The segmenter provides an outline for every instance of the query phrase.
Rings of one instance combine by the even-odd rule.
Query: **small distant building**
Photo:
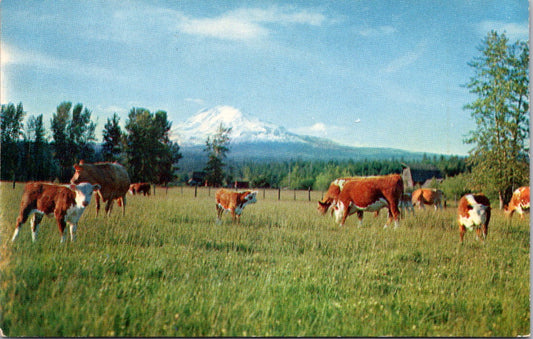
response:
[[[443,179],[443,175],[441,171],[434,166],[428,164],[427,168],[421,168],[413,167],[403,164],[404,168],[402,172],[402,177],[404,184],[404,188],[414,188],[415,186],[426,187],[430,184],[432,180],[435,180],[440,183]]]
[[[247,181],[235,181],[234,184],[234,188],[237,189],[245,189],[249,188],[249,182]]]

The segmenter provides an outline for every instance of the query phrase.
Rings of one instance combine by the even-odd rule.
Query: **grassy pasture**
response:
[[[464,244],[460,245],[455,206],[436,213],[430,209],[405,217],[398,229],[382,229],[386,218],[384,210],[378,218],[365,213],[363,226],[359,227],[353,215],[341,230],[331,218],[318,216],[315,208],[321,192],[311,192],[311,203],[306,192],[283,191],[280,202],[277,191],[259,191],[257,204],[246,207],[240,225],[233,225],[226,213],[223,225],[215,225],[214,190],[199,189],[196,199],[192,188],[158,189],[156,196],[128,196],[127,215],[123,219],[117,206],[110,218],[96,217],[93,202],[80,220],[77,242],[61,244],[54,218],[43,218],[37,243],[32,245],[29,222],[24,226],[15,244],[10,243],[23,185],[19,183],[14,191],[9,183],[2,183],[0,202],[1,275],[0,280],[0,326],[7,336],[395,336],[516,336],[530,333],[529,281],[529,259],[530,237],[529,219],[507,221],[500,210],[493,210],[487,242],[476,241],[473,233],[466,234]]]

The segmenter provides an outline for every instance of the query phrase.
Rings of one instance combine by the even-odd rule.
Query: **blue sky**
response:
[[[472,146],[463,144],[464,136],[476,126],[463,106],[475,98],[463,87],[474,73],[467,63],[480,54],[478,47],[491,29],[505,34],[513,41],[528,39],[528,0],[395,1],[368,0],[332,1],[131,1],[30,1],[2,0],[1,5],[1,103],[22,102],[28,115],[43,114],[48,127],[53,112],[62,101],[80,102],[91,110],[99,139],[106,120],[116,111],[124,123],[132,106],[166,111],[174,125],[182,122],[202,109],[226,104],[266,121],[281,125],[294,132],[326,137],[345,145],[400,148],[413,151],[465,155]]]

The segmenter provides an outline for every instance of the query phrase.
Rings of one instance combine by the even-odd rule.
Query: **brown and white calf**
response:
[[[216,201],[217,219],[217,223],[221,223],[221,218],[224,211],[227,211],[231,213],[233,221],[240,223],[240,215],[242,214],[243,210],[246,205],[251,204],[257,202],[256,197],[257,193],[256,191],[252,191],[236,192],[224,189],[219,189],[216,193],[215,197]]]
[[[477,194],[466,194],[459,200],[458,209],[458,219],[461,243],[462,242],[466,231],[476,231],[476,239],[482,236],[483,240],[487,237],[488,231],[488,226],[491,215],[491,208],[489,199],[481,193]]]
[[[412,194],[412,204],[417,205],[420,209],[424,209],[424,205],[434,205],[435,210],[442,209],[442,204],[444,200],[444,195],[442,191],[436,189],[426,188],[422,188],[415,190]]]
[[[515,211],[519,214],[521,219],[525,218],[523,214],[525,211],[529,211],[530,207],[530,186],[524,186],[519,188],[514,191],[510,203],[504,207],[504,214],[508,217],[512,217]]]
[[[64,242],[65,238],[64,232],[67,222],[70,227],[71,242],[75,240],[76,231],[78,222],[85,209],[89,205],[93,191],[100,189],[100,185],[93,185],[89,183],[81,183],[77,185],[60,185],[48,183],[36,182],[30,182],[25,186],[21,201],[19,215],[16,221],[16,227],[12,239],[13,242],[17,238],[20,228],[27,220],[30,215],[34,213],[31,223],[32,235],[32,239],[35,243],[37,237],[38,227],[44,215],[54,214],[61,236],[61,242]]]
[[[113,201],[117,200],[118,205],[122,207],[122,214],[125,215],[126,195],[130,186],[130,178],[125,168],[121,165],[117,163],[104,162],[91,164],[87,164],[80,160],[79,165],[74,165],[75,173],[71,179],[71,184],[77,184],[81,182],[88,182],[93,184],[97,184],[101,187],[98,192],[95,198],[96,202],[96,214],[98,215],[100,207],[100,197],[106,204],[105,209],[107,216],[111,213]]]
[[[131,184],[129,189],[129,193],[133,195],[138,194],[143,194],[143,196],[150,195],[151,191],[151,187],[149,183],[133,183],[135,184]]]
[[[382,208],[387,207],[389,211],[389,215],[388,220],[384,227],[387,228],[394,218],[395,227],[398,227],[399,211],[399,202],[403,189],[403,182],[401,176],[397,174],[390,174],[392,175],[364,177],[353,180],[347,181],[344,185],[333,208],[336,222],[343,226],[347,217],[352,214],[357,213],[361,220],[363,210],[373,212],[378,211]]]

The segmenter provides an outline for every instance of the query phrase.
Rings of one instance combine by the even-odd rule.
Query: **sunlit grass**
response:
[[[128,196],[126,218],[122,217],[117,206],[110,218],[95,217],[94,205],[90,206],[81,219],[76,243],[60,244],[57,228],[52,218],[44,218],[37,244],[31,244],[29,224],[24,226],[15,245],[10,242],[20,200],[22,184],[13,191],[10,185],[2,184],[1,207],[2,274],[0,300],[1,310],[0,327],[9,336],[393,336],[514,336],[529,333],[529,219],[506,221],[500,211],[494,210],[487,242],[476,241],[472,233],[466,234],[464,244],[460,244],[454,207],[441,211],[417,211],[403,220],[399,229],[384,229],[385,211],[378,218],[366,213],[361,228],[355,217],[350,217],[343,228],[336,227],[332,218],[319,216],[315,209],[322,192],[311,192],[311,202],[305,192],[282,191],[278,202],[278,190],[259,191],[257,204],[246,206],[239,225],[233,224],[229,215],[223,215],[223,225],[215,225],[214,190],[200,189],[196,198],[192,188],[159,189],[154,197]]]

